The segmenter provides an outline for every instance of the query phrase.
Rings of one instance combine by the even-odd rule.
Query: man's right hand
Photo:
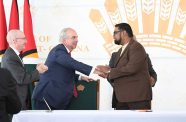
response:
[[[104,73],[106,72],[99,70],[101,69],[96,68],[94,72],[94,74],[96,74],[103,78],[107,78],[108,77],[108,73]]]
[[[96,68],[96,70],[100,71],[107,74],[108,73],[109,73],[111,68],[107,65],[98,65]]]
[[[151,87],[155,87],[154,86],[156,82],[155,80],[151,75],[150,79]]]

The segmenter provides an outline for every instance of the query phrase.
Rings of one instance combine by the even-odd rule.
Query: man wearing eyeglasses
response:
[[[9,45],[9,47],[5,52],[2,58],[1,67],[2,67],[10,71],[10,72],[16,81],[17,83],[17,93],[21,102],[22,106],[22,110],[26,110],[31,108],[32,107],[28,105],[27,101],[31,99],[29,98],[28,97],[28,86],[33,82],[39,80],[39,74],[44,73],[47,69],[48,71],[48,67],[42,63],[39,63],[34,71],[30,72],[27,71],[21,58],[19,55],[22,50],[24,49],[27,42],[25,35],[22,31],[18,30],[10,30],[7,35],[7,41]]]
[[[133,32],[129,24],[125,23],[121,23],[116,25],[115,26],[115,27],[113,35],[115,44],[119,45],[123,45],[122,46],[115,54],[114,53],[115,57],[113,60],[113,67],[103,66],[101,65],[96,68],[104,73],[101,76],[106,78],[107,77],[109,81],[114,81],[112,82],[113,88],[113,103],[116,110],[151,110],[152,90],[151,85],[149,81],[150,77],[148,71],[148,69],[147,56],[143,46],[140,43],[133,39]]]
[[[75,75],[75,71],[78,71],[88,76],[89,75],[93,72],[95,73],[92,66],[82,63],[76,60],[71,57],[71,51],[76,48],[78,41],[78,36],[75,30],[71,28],[64,28],[60,33],[59,41],[60,43],[50,51],[45,63],[49,68],[49,69],[46,73],[42,74],[39,82],[34,89],[32,98],[34,99],[35,103],[35,108],[41,110],[59,110],[68,109],[68,108],[73,97],[77,97],[75,82],[79,80],[78,79],[87,81],[88,82],[93,80],[85,76],[80,76],[76,74]]]

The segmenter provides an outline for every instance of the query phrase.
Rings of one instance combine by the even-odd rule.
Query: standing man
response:
[[[147,55],[148,69],[150,76],[149,82],[151,83],[151,87],[154,87],[157,80],[157,75],[152,65],[151,60],[148,54]],[[109,67],[112,68],[114,68],[115,60],[117,53],[118,52],[113,52],[110,59],[109,63]],[[113,88],[114,85],[114,80],[109,80],[107,79],[109,83],[110,83]],[[112,103],[113,101],[112,106],[112,108],[116,108],[116,103],[115,102],[117,101],[113,100]]]
[[[51,50],[47,58],[45,63],[49,68],[49,70],[45,73],[41,75],[39,83],[37,84],[35,88],[32,96],[35,101],[35,108],[43,110],[54,109],[52,110],[68,109],[68,107],[71,101],[73,96],[76,96],[76,88],[74,88],[75,81],[79,79],[89,81],[90,79],[86,77],[80,77],[79,75],[75,74],[75,71],[78,71],[86,75],[90,75],[93,70],[95,74],[95,72],[92,67],[86,64],[80,62],[76,60],[71,57],[71,51],[76,48],[78,41],[78,36],[75,30],[71,28],[65,28],[61,31],[59,39],[60,44],[59,44]]]
[[[12,75],[16,81],[17,83],[17,92],[19,97],[21,101],[22,106],[22,110],[30,109],[29,108],[29,106],[27,106],[26,102],[28,95],[28,85],[33,82],[39,80],[39,73],[42,73],[49,69],[48,68],[48,67],[43,64],[42,63],[37,65],[36,69],[32,72],[27,72],[25,68],[22,60],[19,55],[20,53],[25,47],[27,41],[25,36],[23,32],[19,30],[10,30],[7,35],[7,42],[8,40],[9,47],[5,52],[2,58],[2,62],[1,66],[6,69],[9,70]]]
[[[0,84],[0,122],[11,122],[11,118],[9,118],[8,114],[14,114],[18,113],[21,109],[21,103],[17,94],[16,87],[16,82],[14,78],[12,76],[8,70],[0,68],[0,79],[1,77]]]
[[[97,69],[105,73],[106,74],[102,74],[102,77],[107,77],[108,79],[113,81],[113,101],[116,105],[116,110],[144,110],[151,109],[152,91],[151,85],[149,81],[150,78],[148,70],[147,58],[146,53],[143,46],[138,42],[133,39],[133,32],[129,24],[125,23],[122,23],[115,25],[114,35],[113,36],[115,40],[115,44],[122,45],[122,48],[118,50],[118,51],[115,55],[114,63],[112,68],[110,70],[108,66],[98,66]]]

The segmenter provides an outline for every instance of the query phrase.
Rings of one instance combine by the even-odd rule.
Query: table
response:
[[[159,111],[147,112],[127,111],[122,110],[118,111],[111,111],[91,110],[57,110],[53,111],[35,110],[30,110],[26,111],[22,111],[14,116],[12,122],[186,122],[186,111]]]

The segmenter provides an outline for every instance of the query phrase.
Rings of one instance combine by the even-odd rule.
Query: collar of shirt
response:
[[[128,44],[129,43],[126,44],[122,46],[122,50],[120,54],[120,56],[121,56]]]
[[[20,52],[16,49],[14,47],[10,46],[19,57]]]
[[[64,46],[66,49],[69,54],[70,52],[70,51],[64,44]]]
[[[16,49],[14,47],[10,46],[14,51],[17,55],[22,63],[23,67],[24,65],[24,64],[20,56],[19,57],[20,52]]]

